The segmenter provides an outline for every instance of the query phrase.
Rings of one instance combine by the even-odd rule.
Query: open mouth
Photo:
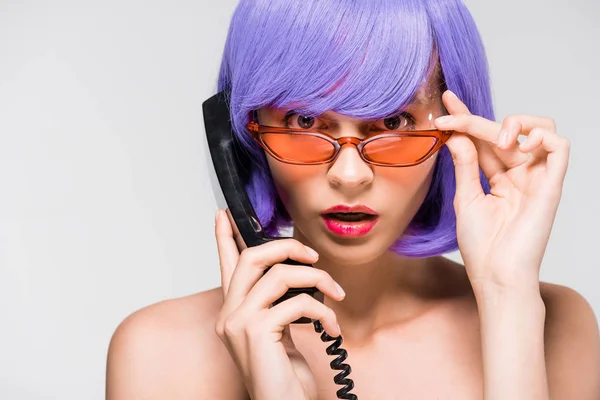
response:
[[[378,215],[356,212],[358,213],[346,212],[338,212],[334,213],[329,213],[321,214],[326,227],[330,232],[337,236],[348,238],[357,238],[365,235],[369,233],[377,223],[379,219]]]
[[[360,222],[368,220],[374,220],[378,217],[375,215],[363,213],[343,213],[330,213],[324,214],[325,218],[333,219],[345,222]]]

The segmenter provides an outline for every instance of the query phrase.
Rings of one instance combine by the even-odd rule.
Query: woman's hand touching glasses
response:
[[[446,143],[454,159],[457,187],[454,202],[457,220],[457,234],[459,246],[468,275],[474,290],[491,285],[505,289],[539,288],[539,270],[560,200],[570,152],[570,144],[567,139],[557,134],[555,122],[551,119],[527,115],[512,115],[499,123],[471,114],[468,108],[452,92],[448,91],[443,95],[443,101],[450,115],[436,120],[435,125],[439,129],[456,131]],[[491,189],[489,194],[485,194],[480,183],[479,166],[488,179]],[[520,144],[517,139],[520,134],[527,138]]]

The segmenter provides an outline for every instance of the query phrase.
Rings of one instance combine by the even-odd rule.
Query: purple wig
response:
[[[309,117],[332,111],[356,118],[371,119],[385,118],[409,103],[432,70],[432,60],[440,65],[445,86],[458,95],[474,114],[494,120],[486,58],[479,34],[471,15],[460,0],[240,0],[232,19],[222,61],[218,85],[219,91],[230,89],[231,120],[237,137],[254,160],[246,187],[258,217],[268,233],[276,234],[280,228],[290,224],[290,218],[277,194],[264,152],[244,129],[251,111],[266,106],[287,107],[293,104],[295,110]],[[454,164],[446,146],[440,150],[435,167],[433,180],[426,198],[405,232],[401,232],[390,250],[408,257],[430,257],[457,250],[456,221],[453,205],[455,186]],[[484,190],[489,191],[487,182],[481,173]]]

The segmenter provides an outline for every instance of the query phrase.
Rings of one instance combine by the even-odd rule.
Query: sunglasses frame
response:
[[[253,139],[268,153],[276,159],[287,164],[300,165],[318,165],[330,163],[336,159],[343,145],[350,144],[356,146],[359,154],[363,161],[372,165],[391,167],[408,167],[420,164],[437,152],[446,142],[452,135],[454,131],[441,131],[436,129],[409,131],[383,131],[381,130],[363,139],[349,136],[335,138],[323,132],[316,129],[306,130],[289,128],[273,127],[265,125],[261,125],[256,122],[250,122],[246,126]],[[267,133],[272,134],[295,134],[310,135],[322,138],[330,143],[334,146],[334,154],[328,159],[323,161],[307,162],[302,162],[284,159],[271,150],[263,140],[262,135]],[[407,137],[428,137],[437,139],[433,147],[422,157],[414,162],[397,164],[379,163],[371,160],[362,152],[365,145],[372,141],[386,137]]]

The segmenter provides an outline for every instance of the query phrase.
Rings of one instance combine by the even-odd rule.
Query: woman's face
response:
[[[424,200],[431,183],[437,153],[419,165],[408,167],[391,167],[375,166],[365,163],[360,156],[355,146],[345,145],[332,163],[319,165],[294,165],[281,162],[266,154],[276,187],[283,203],[294,222],[295,237],[319,252],[322,258],[353,264],[369,262],[382,255],[405,230]],[[405,110],[406,114],[376,121],[365,121],[330,112],[311,118],[289,113],[285,110],[267,107],[258,110],[259,123],[263,125],[301,129],[319,129],[336,138],[343,136],[365,137],[374,129],[397,129],[398,124],[416,124],[419,130],[422,126],[431,127],[431,119],[441,115],[443,107],[440,93],[432,94],[430,89],[422,89],[411,107]],[[367,206],[378,214],[376,218],[369,217],[367,221],[350,223],[358,229],[344,230],[345,221],[341,221],[333,215],[323,215],[325,211],[337,205],[353,206],[358,205]],[[407,120],[411,116],[415,118],[413,122]]]

